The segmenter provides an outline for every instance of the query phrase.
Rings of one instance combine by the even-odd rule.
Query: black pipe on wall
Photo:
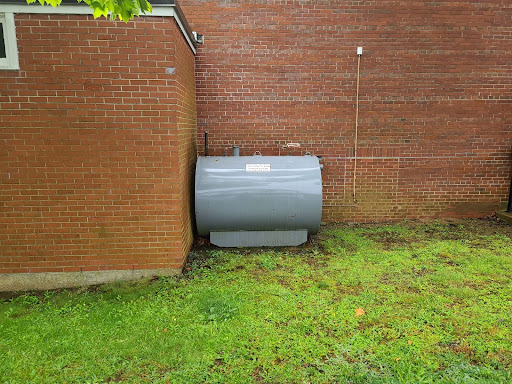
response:
[[[205,156],[209,156],[208,149],[208,131],[205,131],[205,137],[204,135],[205,141],[205,147],[204,154]]]

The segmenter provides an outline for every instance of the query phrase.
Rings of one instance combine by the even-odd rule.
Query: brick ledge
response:
[[[181,273],[181,268],[163,268],[159,269],[129,270],[86,271],[88,272],[60,272],[30,273],[0,274],[0,292],[14,291],[45,290],[61,288],[68,288],[108,283],[118,281],[122,281],[135,280],[144,277],[177,275]]]
[[[497,217],[511,225],[512,225],[512,213],[510,212],[503,211],[499,211],[495,213]]]

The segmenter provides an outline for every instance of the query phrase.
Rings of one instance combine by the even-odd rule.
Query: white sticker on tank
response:
[[[246,172],[270,172],[271,170],[271,165],[269,164],[246,164]]]

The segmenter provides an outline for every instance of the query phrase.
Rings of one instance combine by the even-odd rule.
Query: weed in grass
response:
[[[232,318],[238,313],[238,305],[236,300],[233,296],[214,291],[206,291],[208,292],[202,293],[198,300],[198,309],[200,314],[199,316],[201,320],[214,322],[230,320]]]

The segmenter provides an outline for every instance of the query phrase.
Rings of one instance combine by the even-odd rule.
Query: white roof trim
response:
[[[48,5],[42,6],[39,3],[30,5],[28,4],[5,4],[1,6],[0,12],[5,13],[21,13],[44,14],[58,14],[81,15],[92,15],[93,11],[89,6],[81,5],[61,5],[54,8]],[[174,7],[166,6],[160,6],[156,5],[152,7],[152,13],[142,14],[138,17],[150,16],[155,17],[173,17],[194,54],[196,54],[196,49],[185,29],[183,24],[177,12],[175,12]]]

